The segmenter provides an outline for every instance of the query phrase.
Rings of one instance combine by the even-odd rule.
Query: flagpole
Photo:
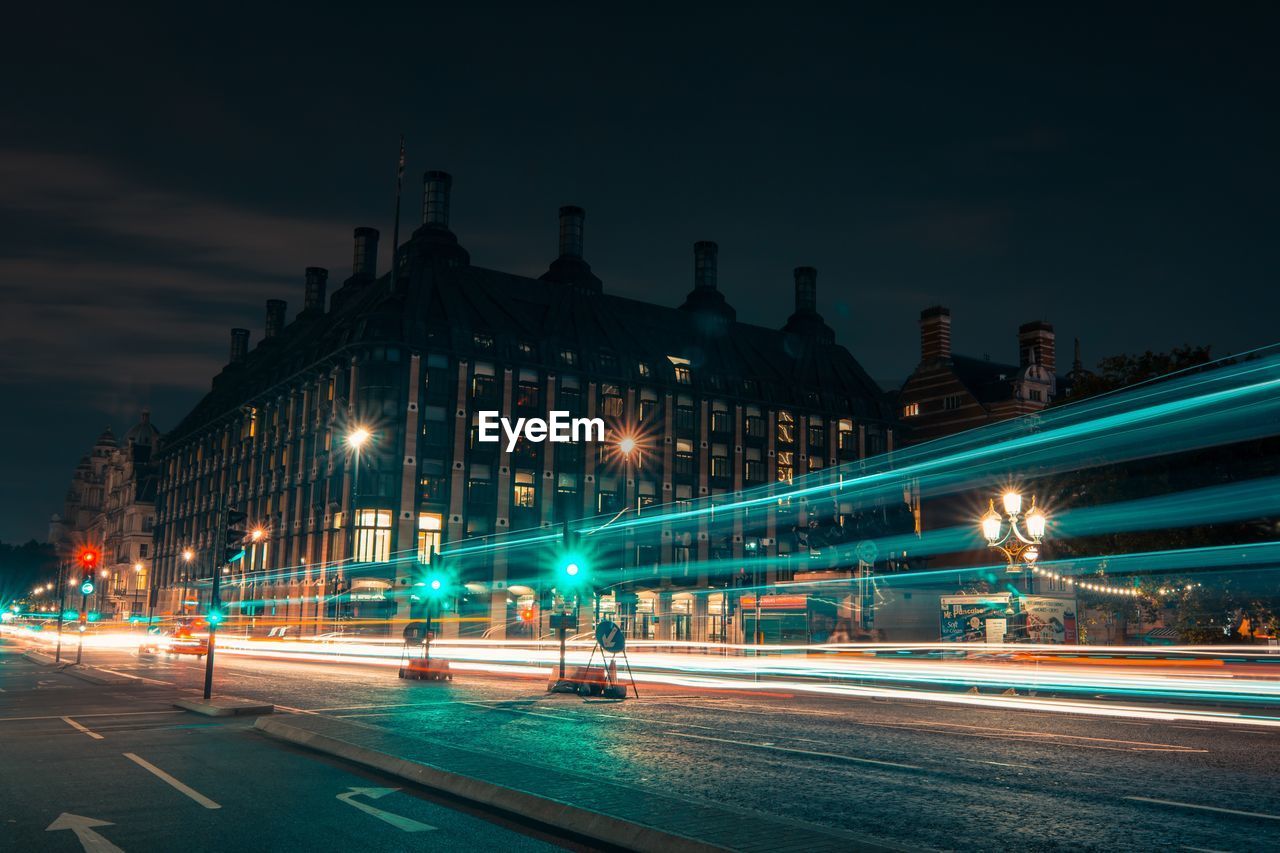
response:
[[[403,134],[401,134],[399,156],[397,169],[394,223],[393,230],[390,286],[391,292],[396,293],[398,272],[398,252],[402,186],[405,167],[405,147]]]

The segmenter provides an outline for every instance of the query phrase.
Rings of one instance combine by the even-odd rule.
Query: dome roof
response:
[[[118,443],[110,426],[107,426],[95,442],[95,447],[116,447]]]
[[[155,446],[160,436],[159,430],[150,423],[150,409],[143,409],[141,413],[141,420],[125,434],[126,444],[141,446]]]

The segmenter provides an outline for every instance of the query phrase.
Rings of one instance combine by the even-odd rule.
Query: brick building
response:
[[[583,255],[583,210],[560,208],[558,256],[538,279],[475,266],[449,225],[451,176],[429,171],[424,178],[422,226],[394,253],[394,270],[376,275],[377,230],[356,229],[353,272],[326,302],[327,270],[307,268],[302,311],[288,323],[284,301],[268,300],[263,339],[250,350],[248,330],[232,329],[230,358],[207,395],[163,442],[156,538],[163,610],[180,611],[187,587],[212,573],[219,506],[231,503],[246,511],[260,535],[226,581],[230,600],[242,596],[275,620],[312,632],[340,617],[381,620],[411,616],[409,589],[443,544],[651,504],[673,504],[784,479],[892,449],[895,418],[882,393],[818,314],[815,269],[795,269],[795,310],[779,329],[741,323],[718,283],[716,243],[695,243],[693,286],[679,309],[608,294]],[[715,618],[715,596],[688,594],[724,581],[680,568],[695,560],[741,556],[747,547],[784,554],[796,546],[771,509],[757,530],[718,539],[693,530],[669,531],[625,555],[627,565],[650,567],[621,617],[634,634],[654,630],[642,614],[667,615],[662,631],[724,637],[727,627]],[[549,409],[565,410],[643,435],[645,448],[630,471],[620,465],[613,447],[522,442],[513,452],[476,440],[476,412],[499,409],[505,417],[545,416]],[[540,566],[514,565],[498,551],[479,572],[469,570],[458,609],[465,630],[489,629],[501,637],[530,596]],[[357,426],[374,434],[357,456],[343,440]],[[787,575],[786,567],[770,571],[770,581]]]

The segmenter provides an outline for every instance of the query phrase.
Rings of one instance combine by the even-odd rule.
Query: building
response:
[[[899,413],[907,433],[904,440],[917,443],[1039,411],[1065,394],[1068,383],[1056,374],[1055,332],[1051,324],[1042,320],[1024,323],[1018,331],[1019,360],[1017,366],[953,353],[951,347],[951,312],[945,307],[935,306],[920,312],[921,360],[898,394]]]
[[[159,430],[150,422],[150,412],[144,409],[139,422],[127,431],[121,443],[109,427],[99,436],[89,454],[81,459],[68,490],[63,513],[52,517],[49,538],[64,559],[73,558],[76,549],[87,546],[100,549],[102,555],[101,576],[89,607],[107,616],[121,619],[145,613],[149,600],[149,580],[152,576],[154,508],[158,478],[153,458],[160,438]]]
[[[247,512],[257,537],[226,579],[225,600],[243,599],[242,612],[308,631],[330,630],[333,619],[408,619],[413,613],[409,591],[443,544],[635,507],[688,501],[790,477],[892,449],[895,418],[880,390],[817,313],[816,269],[795,269],[795,311],[778,329],[741,323],[718,283],[716,243],[695,243],[692,288],[679,309],[610,295],[583,255],[583,209],[560,208],[558,256],[538,279],[479,267],[450,228],[450,175],[425,173],[422,226],[394,254],[394,270],[376,275],[378,231],[356,228],[353,272],[326,302],[327,270],[307,268],[302,311],[287,323],[285,301],[267,300],[263,338],[250,350],[248,330],[232,329],[229,361],[205,397],[163,442],[156,538],[163,610],[180,613],[187,593],[215,569],[220,508],[230,504]],[[718,581],[679,568],[707,555],[741,556],[745,548],[791,549],[790,525],[769,515],[758,530],[716,541],[695,531],[664,531],[660,541],[637,545],[628,564],[649,567],[645,581],[613,602],[630,631],[651,635],[728,636],[711,597],[687,595]],[[605,420],[611,430],[640,434],[642,449],[626,463],[613,445],[520,442],[513,451],[477,440],[476,412],[497,409],[507,417],[544,416],[552,409]],[[532,580],[543,567],[513,564],[499,551],[477,572],[470,569],[458,607],[463,629],[503,635],[534,596]],[[359,428],[373,437],[354,451],[345,439]]]

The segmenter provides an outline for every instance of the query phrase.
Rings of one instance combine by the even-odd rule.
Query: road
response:
[[[618,703],[585,702],[576,696],[546,695],[542,682],[464,674],[447,684],[400,681],[390,669],[351,664],[268,660],[229,656],[220,660],[218,691],[268,700],[292,712],[329,715],[509,757],[513,761],[601,774],[636,786],[766,812],[925,849],[971,848],[1017,850],[1276,849],[1280,844],[1280,736],[1275,729],[1236,724],[1187,724],[900,701],[794,695],[769,691],[701,690],[644,685],[641,699]],[[158,692],[199,688],[204,667],[196,660],[142,660],[127,651],[88,651],[88,662],[152,680],[147,685]],[[219,772],[272,780],[272,790],[284,790],[291,775],[260,770],[279,748],[255,745],[218,761]],[[299,795],[332,800],[346,780],[307,780]],[[345,827],[328,840],[363,837],[350,823],[363,817],[331,808]],[[42,721],[43,731],[58,730],[57,721]],[[93,816],[94,801],[78,808]],[[195,780],[214,786],[196,770]]]
[[[176,710],[171,703],[179,691],[170,682],[188,682],[191,666],[184,664],[156,672],[156,680],[117,685],[95,685],[23,659],[12,642],[0,642],[0,850],[88,851],[201,851],[366,850],[370,851],[492,849],[532,852],[558,849],[558,843],[527,828],[438,800],[421,791],[263,737],[243,718],[216,719]]]

